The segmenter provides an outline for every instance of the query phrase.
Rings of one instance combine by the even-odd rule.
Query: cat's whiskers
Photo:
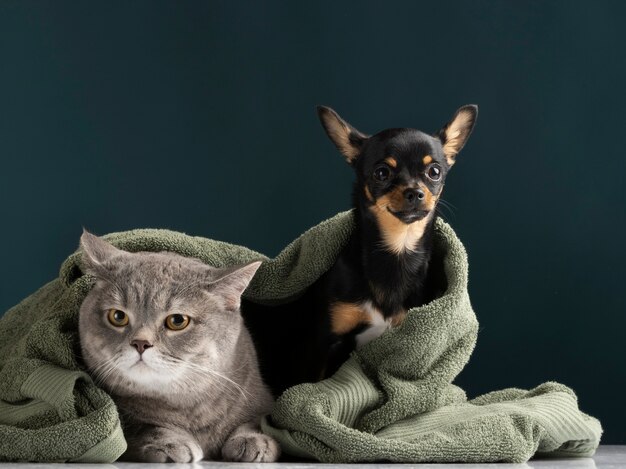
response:
[[[123,363],[120,363],[120,353],[116,352],[112,357],[97,365],[94,370],[94,379],[97,384],[106,386],[110,393],[114,394],[124,380],[132,380],[125,375],[119,372],[124,369]]]
[[[118,357],[114,356],[96,365],[93,371],[93,378],[96,383],[104,383],[112,371],[116,369],[116,364],[115,362]]]
[[[197,378],[201,378],[205,379],[211,383],[211,385],[215,386],[223,393],[235,397],[239,397],[240,394],[248,402],[249,396],[241,386],[231,380],[220,375],[217,375],[212,372],[205,372],[195,371],[193,376],[189,376],[188,379],[192,386],[197,386]],[[215,379],[217,377],[225,378],[225,381]]]
[[[189,364],[189,363],[171,356],[158,356],[158,362],[154,364],[160,369],[158,370],[176,378],[168,382],[168,391],[179,393],[185,393],[191,390],[197,389],[197,381],[181,372],[181,364]],[[222,385],[222,383],[215,383]]]
[[[115,394],[116,389],[118,388],[123,377],[120,373],[113,373],[119,370],[115,361],[117,357],[113,357],[97,367],[96,369],[99,370],[94,377],[95,382],[100,385],[107,387],[110,393]],[[108,380],[112,376],[114,380]]]
[[[226,383],[214,380],[212,380],[213,384],[223,385],[229,384],[235,387],[247,401],[252,395],[248,392],[239,384],[225,375],[215,370],[203,367],[191,362],[179,358],[171,357],[167,357],[178,365],[184,365],[194,373],[202,376],[206,378],[215,378],[215,377],[223,379]],[[233,391],[227,386],[221,388],[225,391],[229,390]]]
[[[97,384],[103,384],[107,383],[108,379],[112,373],[116,370],[115,364],[111,364],[106,367],[102,367],[102,369],[98,372],[96,376],[94,376],[94,379]]]
[[[218,391],[237,398],[240,394],[227,382],[219,380],[215,380],[215,376],[203,369],[192,369],[192,375],[183,374],[171,383],[172,391],[175,392],[184,394],[190,390],[198,390],[198,377],[205,379],[210,382],[211,385],[216,387]],[[180,364],[176,364],[170,369],[180,369]],[[248,396],[243,396],[247,400]]]
[[[219,377],[223,379],[227,382],[231,384],[241,393],[244,398],[244,399],[248,400],[251,395],[249,392],[248,392],[240,385],[233,380],[222,374],[216,371],[212,370],[205,370],[207,371],[211,374],[215,376]]]

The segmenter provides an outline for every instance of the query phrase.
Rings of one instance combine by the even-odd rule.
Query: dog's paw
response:
[[[225,461],[242,462],[273,462],[277,460],[280,455],[280,448],[277,442],[270,436],[260,433],[247,433],[247,434],[235,436],[228,439],[225,443],[222,449],[222,456]]]

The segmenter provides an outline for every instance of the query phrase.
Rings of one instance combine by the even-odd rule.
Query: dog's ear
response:
[[[468,139],[472,131],[475,124],[478,112],[478,106],[474,105],[465,105],[458,109],[451,121],[435,134],[435,137],[439,138],[442,144],[444,153],[449,164],[453,165],[457,155],[464,146]]]
[[[368,136],[360,132],[345,121],[331,108],[323,106],[317,106],[317,112],[321,122],[328,136],[350,164],[352,165],[361,152],[362,147]]]

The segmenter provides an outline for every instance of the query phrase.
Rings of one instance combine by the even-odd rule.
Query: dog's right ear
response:
[[[324,106],[317,106],[317,112],[321,122],[327,134],[336,147],[344,156],[350,165],[352,165],[361,152],[362,147],[368,136],[360,132],[345,121],[331,108]]]

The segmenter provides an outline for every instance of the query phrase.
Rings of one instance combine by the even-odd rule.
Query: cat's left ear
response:
[[[80,239],[80,246],[83,252],[81,262],[84,271],[97,276],[105,270],[105,263],[113,257],[124,253],[124,251],[118,249],[103,239],[88,232],[87,230],[83,229],[83,233]]]
[[[474,127],[478,112],[478,106],[474,105],[465,105],[458,109],[451,121],[435,134],[435,137],[439,138],[442,144],[444,153],[448,163],[451,167],[456,161],[456,156],[464,146],[468,139]]]
[[[245,265],[227,268],[218,270],[217,277],[213,277],[209,286],[211,292],[223,298],[226,304],[226,309],[234,311],[238,311],[240,307],[241,296],[251,281],[262,262],[260,261],[255,261]]]

